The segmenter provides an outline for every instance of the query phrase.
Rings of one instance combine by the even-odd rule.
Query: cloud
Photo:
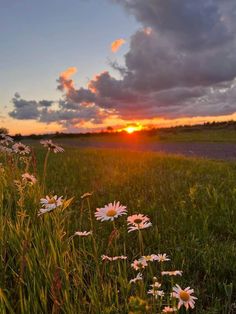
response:
[[[100,124],[111,114],[111,111],[107,111],[101,108],[95,104],[90,102],[85,102],[81,103],[72,101],[70,102],[66,99],[62,99],[58,101],[41,100],[39,101],[22,99],[18,92],[12,100],[14,108],[10,113],[9,111],[9,116],[15,119],[22,120],[29,120],[33,119],[47,124],[55,122],[63,126],[67,129],[69,129],[73,126],[77,126],[82,125],[87,122],[95,125]],[[85,89],[85,93],[80,88],[81,97],[88,99],[88,93]]]
[[[111,50],[114,54],[115,53],[120,49],[122,45],[124,45],[126,41],[123,39],[118,39],[114,41],[111,43]]]
[[[63,93],[63,98],[57,102],[57,107],[52,109],[52,103],[46,100],[39,102],[22,100],[18,94],[13,99],[14,109],[10,114],[13,118],[24,119],[34,118],[44,122],[58,121],[67,127],[88,122],[95,126],[105,121],[108,117],[126,120],[137,120],[159,118],[174,119],[184,117],[227,115],[236,112],[236,4],[235,0],[222,1],[218,0],[146,0],[109,0],[117,5],[121,5],[127,12],[135,17],[140,24],[140,28],[130,38],[128,51],[124,56],[124,63],[121,67],[116,61],[109,65],[120,74],[114,77],[107,70],[97,74],[89,82],[88,87],[77,87],[72,77],[77,70],[74,66],[59,74],[57,89]],[[114,49],[119,49],[121,39],[114,42]]]
[[[34,100],[28,101],[25,100],[20,98],[20,95],[16,93],[14,98],[12,100],[14,106],[14,110],[10,112],[9,111],[9,116],[13,117],[11,118],[27,120],[32,119],[37,119],[39,114],[39,110],[38,109],[39,103]]]
[[[119,71],[122,76],[121,81],[107,76],[105,81],[103,74],[94,83],[97,87],[96,93],[103,96],[106,89],[104,103],[106,107],[108,103],[115,107],[123,118],[132,116],[132,109],[137,116],[150,117],[158,115],[169,117],[204,115],[228,113],[228,111],[235,112],[236,107],[231,96],[235,93],[236,61],[236,3],[232,0],[223,1],[201,0],[197,1],[191,0],[163,0],[114,0],[112,1],[123,6],[128,13],[133,15],[141,23],[143,28],[139,30],[131,37],[129,50],[125,56],[125,67],[114,64],[113,68]],[[220,90],[223,83],[227,86],[223,100]],[[128,100],[132,94],[132,98],[128,103],[118,98],[119,90],[122,97]]]

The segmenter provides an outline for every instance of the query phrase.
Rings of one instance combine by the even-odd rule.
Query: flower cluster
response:
[[[174,307],[175,301],[172,301],[172,298],[178,299],[178,304],[177,308],[180,309],[182,305],[187,309],[194,308],[195,301],[196,297],[192,296],[194,290],[189,288],[182,289],[179,285],[175,285],[177,286],[172,287],[171,298],[168,296],[166,300],[167,304],[162,308],[162,313],[175,313],[177,310],[175,306]],[[157,262],[161,264],[170,261],[170,259],[165,252],[164,254],[156,254],[144,255],[139,258],[134,260],[131,264],[131,267],[139,273],[134,278],[129,281],[130,284],[135,284],[140,281],[143,281],[143,271],[148,267],[148,263],[153,262]],[[127,214],[127,210],[126,206],[120,205],[120,202],[109,203],[102,208],[97,208],[95,214],[96,220],[107,221],[113,221],[120,216]],[[141,214],[136,214],[128,216],[127,220],[128,228],[128,233],[138,230],[140,233],[142,229],[150,228],[152,224],[149,217],[145,215]],[[147,291],[147,294],[152,296],[156,300],[160,299],[158,298],[164,299],[165,295],[165,291],[161,289],[162,283],[158,281],[155,276],[153,279],[153,284],[150,285],[151,288]],[[178,270],[174,270],[166,271],[162,270],[160,273],[161,275],[160,277],[168,275],[169,276],[182,276],[182,271]],[[102,255],[102,261],[114,261],[120,259],[127,259],[127,256],[117,256],[111,257],[106,255]]]

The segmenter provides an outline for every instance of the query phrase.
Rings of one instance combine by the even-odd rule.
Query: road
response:
[[[118,149],[126,149],[134,151],[145,151],[162,152],[170,154],[178,154],[186,156],[198,157],[202,157],[211,159],[226,160],[236,160],[236,143],[223,143],[191,142],[168,142],[164,143],[160,142],[146,142],[148,143],[136,142],[132,143],[120,142],[92,141],[91,139],[88,141],[78,141],[67,139],[69,140],[64,141],[64,145],[66,142],[66,146],[81,147],[87,148],[86,147]]]

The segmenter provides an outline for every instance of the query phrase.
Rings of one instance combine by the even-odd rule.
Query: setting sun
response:
[[[130,125],[123,129],[125,131],[129,134],[132,134],[133,132],[142,130],[143,126],[139,124],[135,125]]]
[[[128,127],[124,130],[126,130],[126,132],[130,134],[134,132],[135,131],[136,131],[135,127]]]

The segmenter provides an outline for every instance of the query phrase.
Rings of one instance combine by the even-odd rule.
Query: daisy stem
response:
[[[112,223],[113,221],[114,235],[115,248],[115,252],[114,255],[118,254],[117,251],[117,244],[116,235],[116,231],[117,229],[115,225],[115,221],[113,219]]]
[[[140,254],[140,256],[144,256],[144,250],[143,239],[142,234],[140,230],[141,229],[138,229],[139,239]]]
[[[45,158],[44,162],[43,177],[43,191],[45,187],[46,174],[47,168],[48,159],[50,151],[51,150],[48,150],[46,155]]]

